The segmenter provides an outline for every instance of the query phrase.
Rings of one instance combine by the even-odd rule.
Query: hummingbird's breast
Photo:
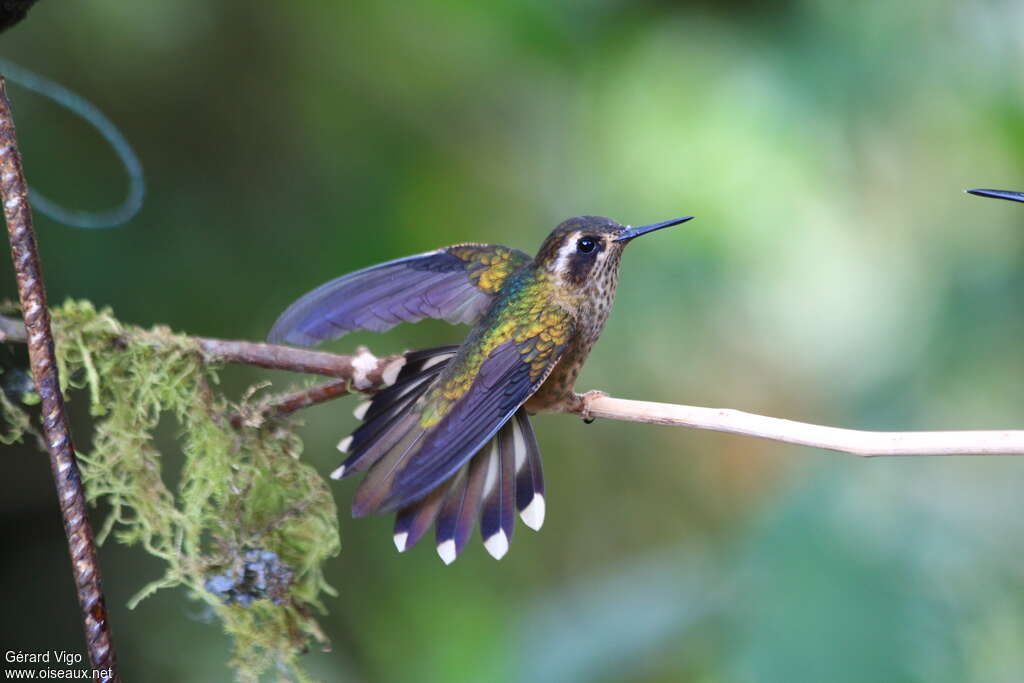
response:
[[[587,283],[577,304],[574,333],[571,340],[562,357],[543,384],[525,404],[528,411],[536,413],[552,410],[573,397],[576,379],[590,352],[603,330],[613,303],[618,281],[618,258]]]

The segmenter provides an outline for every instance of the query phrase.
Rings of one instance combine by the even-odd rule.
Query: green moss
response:
[[[31,421],[26,411],[9,399],[4,391],[0,390],[0,444],[9,445],[21,441],[26,433],[32,432],[32,426]]]
[[[167,564],[163,577],[139,589],[130,606],[161,588],[184,587],[193,597],[210,605],[236,643],[232,663],[240,680],[255,680],[270,669],[298,680],[306,679],[295,658],[313,643],[327,644],[312,613],[322,609],[321,594],[335,594],[323,577],[322,563],[340,550],[335,503],[321,476],[299,459],[302,443],[287,421],[271,420],[258,425],[232,426],[230,415],[254,409],[248,398],[236,405],[217,393],[217,368],[207,365],[195,343],[162,327],[146,331],[120,324],[108,310],[98,311],[89,303],[69,301],[52,312],[60,377],[66,390],[87,390],[91,414],[96,418],[92,448],[79,454],[87,495],[91,501],[104,500],[112,510],[98,534],[101,541],[111,535],[119,542],[138,545]],[[207,590],[206,583],[213,575],[241,575],[252,552],[271,553],[287,567],[285,585],[273,595],[253,594],[247,606],[226,603],[224,594]],[[178,487],[171,489],[163,472],[164,459],[154,446],[153,431],[166,414],[176,421],[184,462]],[[23,409],[2,398],[0,408],[4,423],[0,439],[17,438],[27,429]]]

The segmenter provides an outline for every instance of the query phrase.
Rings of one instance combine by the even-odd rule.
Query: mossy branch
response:
[[[292,424],[271,409],[274,399],[259,399],[254,391],[234,403],[218,393],[218,369],[225,361],[241,357],[275,363],[276,349],[265,354],[260,345],[228,344],[177,335],[164,328],[144,330],[121,324],[109,311],[97,311],[89,303],[69,302],[52,311],[57,363],[64,393],[85,390],[95,425],[92,447],[78,454],[89,501],[103,500],[111,510],[97,538],[112,536],[124,544],[138,544],[165,563],[164,573],[139,589],[130,606],[161,588],[183,586],[219,618],[235,642],[233,663],[241,680],[254,680],[271,668],[304,681],[295,659],[313,643],[328,643],[312,614],[322,610],[322,594],[335,594],[323,576],[323,562],[340,551],[336,507],[323,477],[299,458],[303,446]],[[157,450],[152,433],[166,416],[177,421],[183,463],[177,487],[168,484],[165,457]],[[2,406],[7,438],[23,433],[29,422],[26,409],[9,400]],[[365,354],[347,365],[333,360],[320,368],[357,375],[370,365]],[[1,325],[7,342],[22,337],[16,325]],[[381,381],[372,372],[361,383]]]

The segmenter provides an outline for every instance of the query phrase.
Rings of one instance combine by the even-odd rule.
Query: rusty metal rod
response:
[[[59,384],[45,288],[37,250],[27,190],[4,78],[0,77],[0,197],[8,230],[22,313],[26,330],[31,368],[41,402],[43,431],[48,449],[68,544],[77,595],[81,606],[88,653],[95,680],[118,681],[115,652],[112,643],[93,534],[87,515],[86,503]]]

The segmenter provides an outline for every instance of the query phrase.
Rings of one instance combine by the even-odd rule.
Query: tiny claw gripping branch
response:
[[[92,530],[87,516],[86,503],[59,384],[54,347],[43,279],[37,251],[27,187],[22,169],[11,111],[4,80],[0,76],[0,197],[8,230],[22,313],[25,325],[32,372],[41,401],[43,429],[67,537],[77,595],[81,606],[91,668],[100,673],[94,680],[119,681]]]
[[[583,394],[575,395],[579,402],[579,408],[578,412],[583,421],[587,424],[592,424],[596,418],[592,413],[592,405],[594,401],[603,398],[608,398],[608,394],[599,390],[591,390]]]

